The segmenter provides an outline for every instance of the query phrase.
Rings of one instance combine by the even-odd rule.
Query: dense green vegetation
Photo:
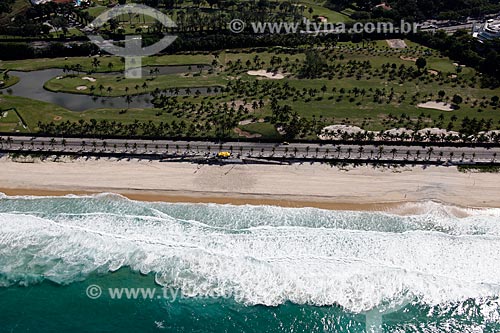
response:
[[[9,13],[12,9],[12,5],[14,2],[14,0],[2,0],[4,1],[0,2],[0,15],[2,15],[6,13]]]
[[[193,88],[192,94],[198,94],[195,88],[206,87],[213,87],[217,92],[217,88],[227,83],[228,81],[213,75],[200,73],[190,74],[189,73],[176,75],[166,75],[152,76],[146,80],[140,79],[126,79],[121,75],[94,75],[91,79],[97,79],[96,83],[91,83],[87,80],[81,78],[86,75],[68,75],[60,79],[55,78],[49,81],[44,85],[45,89],[56,92],[66,92],[82,94],[91,94],[95,96],[124,96],[149,92],[159,91],[159,89],[180,88]],[[78,90],[82,88],[85,87],[84,90]]]
[[[226,51],[222,53],[144,58],[145,64],[169,60],[184,63],[204,61],[211,64],[211,69],[202,69],[193,73],[159,75],[154,73],[142,79],[128,80],[117,74],[79,74],[73,71],[62,78],[49,80],[44,86],[50,90],[104,96],[123,96],[133,102],[135,94],[149,93],[156,108],[151,109],[97,110],[75,113],[47,104],[4,95],[0,108],[16,107],[28,124],[29,129],[61,134],[106,134],[172,136],[260,136],[268,138],[302,138],[315,139],[325,126],[335,124],[360,127],[368,132],[402,127],[413,130],[436,127],[469,135],[500,128],[499,89],[481,88],[481,75],[471,68],[458,66],[435,51],[409,42],[408,49],[390,49],[386,43],[355,43],[326,44],[316,49],[309,48]],[[87,71],[103,72],[107,70],[109,61],[119,67],[120,61],[112,57],[80,58]],[[419,108],[417,104],[429,101],[440,101],[454,107],[453,112]],[[12,61],[2,63],[10,68],[47,68],[43,62]],[[281,80],[249,75],[248,71],[259,71],[284,75]],[[194,87],[212,86],[208,95],[198,93]],[[55,59],[52,64],[64,68],[65,60]],[[89,75],[97,81],[93,82],[82,78]],[[86,90],[76,90],[84,85]],[[182,88],[191,88],[187,93]]]
[[[19,78],[15,76],[10,75],[7,70],[3,72],[0,72],[0,89],[4,89],[14,85],[19,82]]]
[[[83,42],[84,37],[70,22],[85,26],[114,2],[100,2],[98,6],[83,8],[52,3],[30,7],[7,24],[0,24],[0,33],[13,40],[0,44],[0,69],[25,71],[52,68],[64,69],[64,74],[43,83],[45,89],[54,92],[92,95],[96,98],[123,97],[129,107],[119,110],[89,110],[78,114],[50,104],[10,96],[6,88],[0,98],[0,109],[16,108],[18,117],[26,120],[26,128],[10,118],[1,120],[3,129],[27,132],[34,131],[63,134],[118,134],[123,135],[251,137],[316,139],[331,124],[362,128],[363,133],[328,133],[336,137],[371,138],[384,129],[403,128],[410,130],[414,139],[422,135],[418,131],[434,127],[446,130],[450,140],[464,140],[472,134],[486,140],[485,132],[500,129],[499,97],[500,93],[500,43],[481,44],[463,31],[450,36],[443,33],[410,35],[405,49],[391,49],[381,36],[342,35],[310,36],[302,34],[264,34],[257,37],[248,29],[239,35],[228,32],[228,22],[235,18],[248,22],[302,22],[303,18],[318,20],[321,15],[331,22],[378,19],[420,19],[432,17],[448,17],[451,10],[459,16],[473,14],[467,11],[472,1],[386,1],[387,8],[374,7],[380,3],[369,0],[347,1],[300,0],[296,2],[270,0],[253,2],[209,0],[205,1],[143,0],[145,4],[159,9],[176,21],[177,28],[165,28],[151,18],[140,15],[125,15],[109,21],[98,31],[107,38],[119,40],[128,34],[141,34],[145,44],[152,44],[165,33],[175,33],[179,38],[166,50],[172,54],[144,58],[142,63],[152,69],[144,79],[126,79],[119,72],[124,70],[124,60],[118,57],[99,55],[96,46]],[[194,69],[178,74],[160,74],[154,67],[189,64]],[[146,94],[151,98],[153,107],[149,109],[130,109],[135,97]],[[474,0],[474,5],[482,13],[497,9],[498,0]],[[16,37],[58,41],[36,49]],[[7,78],[0,76],[4,88],[15,84],[17,79],[6,72]],[[427,102],[436,102],[434,109],[421,108]],[[7,4],[20,9],[19,1]],[[399,139],[408,139],[407,134],[400,134]]]
[[[419,1],[397,0],[389,0],[383,1],[389,8],[375,7],[382,2],[371,0],[360,0],[353,2],[350,0],[329,0],[327,6],[340,11],[351,8],[353,17],[378,18],[382,17],[399,20],[402,19],[419,20],[423,20],[431,18],[450,19],[458,19],[470,16],[480,16],[486,13],[493,13],[500,10],[500,4],[498,0],[462,0],[458,1],[454,0],[431,0]]]

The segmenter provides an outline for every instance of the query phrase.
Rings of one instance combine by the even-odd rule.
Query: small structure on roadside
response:
[[[500,38],[500,18],[496,18],[498,19],[491,19],[489,20],[477,30],[473,33],[473,36],[477,38],[481,41],[486,41]]]
[[[60,4],[72,3],[76,6],[79,6],[85,3],[86,4],[89,2],[86,0],[30,0],[33,5],[38,5],[47,3],[52,2]]]
[[[376,9],[380,8],[381,9],[388,11],[392,10],[392,7],[386,3],[384,2],[379,4],[374,7]]]

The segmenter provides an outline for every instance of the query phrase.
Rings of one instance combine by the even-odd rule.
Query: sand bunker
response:
[[[401,59],[405,61],[409,61],[416,62],[417,60],[417,58],[413,57],[400,56],[400,60]]]
[[[265,77],[271,79],[283,79],[285,76],[283,74],[279,73],[268,72],[265,70],[258,70],[256,71],[248,71],[247,74],[253,76],[260,76]]]
[[[52,119],[55,121],[59,121],[62,120],[62,116],[56,116]]]
[[[253,119],[249,119],[243,120],[238,123],[240,125],[247,125],[255,123],[262,123],[266,121],[264,120],[266,119],[260,118],[255,121]]]
[[[455,131],[448,131],[444,129],[436,128],[425,128],[420,130],[416,133],[418,133],[422,135],[429,135],[427,134],[434,135],[439,135],[437,136],[446,135],[444,136],[451,135],[455,135],[455,136],[459,135],[459,133]]]
[[[439,75],[439,72],[435,70],[428,70],[428,73],[432,75],[432,76],[436,76]]]
[[[341,125],[329,125],[331,126],[324,127],[320,135],[318,135],[319,139],[322,140],[340,139],[341,138],[343,133],[354,134],[365,131],[359,127],[355,126]]]
[[[253,120],[252,119],[249,119],[240,121],[239,122],[238,124],[241,125],[245,125],[252,124],[253,122]]]
[[[75,88],[77,89],[75,90],[82,91],[87,89],[87,87],[85,86],[79,86]]]
[[[407,47],[407,45],[404,40],[398,39],[388,39],[386,41],[390,48],[397,48],[402,49]]]
[[[453,111],[454,109],[451,105],[443,102],[437,102],[429,101],[431,102],[422,103],[417,105],[419,108],[432,109],[444,111]]]
[[[252,134],[248,132],[244,131],[239,128],[235,127],[237,128],[234,128],[234,132],[238,134],[238,136],[244,137],[247,138],[258,138],[262,136],[261,134]]]
[[[82,77],[82,80],[87,80],[91,82],[96,82],[96,79],[91,77]]]
[[[366,131],[356,126],[338,125],[331,125],[323,128],[322,133],[318,137],[322,140],[338,140],[342,139],[344,133],[353,134],[360,133],[360,132],[369,134],[370,133],[374,134],[376,139],[384,138],[385,139],[389,139],[392,137],[396,137],[400,136],[404,134],[408,135],[407,140],[415,133],[413,130],[402,127],[403,128],[395,128],[383,131]],[[460,134],[454,131],[447,131],[446,129],[432,128],[425,128],[418,131],[419,134],[425,136],[431,135],[446,136],[450,135],[457,136]]]

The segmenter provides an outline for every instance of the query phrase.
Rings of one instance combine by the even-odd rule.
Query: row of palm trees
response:
[[[221,144],[213,146],[209,145],[203,147],[193,144],[187,144],[183,149],[178,145],[160,145],[154,142],[149,143],[125,142],[119,145],[115,143],[111,145],[105,140],[98,141],[90,139],[81,141],[77,152],[83,153],[88,152],[107,154],[108,153],[138,154],[139,153],[170,154],[186,156],[209,156],[214,152],[228,150],[232,153],[238,153],[237,156],[258,157],[307,158],[318,159],[355,160],[377,160],[408,161],[453,161],[457,157],[460,162],[470,161],[475,163],[476,157],[476,152],[470,153],[451,151],[446,154],[442,151],[436,152],[435,147],[413,151],[401,147],[400,149],[394,147],[387,149],[383,146],[373,149],[367,150],[365,146],[360,145],[357,149],[350,146],[346,147],[339,145],[322,149],[316,145],[313,150],[310,146],[305,146],[305,153],[296,147],[292,149],[285,147],[282,155],[277,153],[275,146],[270,150],[257,147],[247,147],[239,146],[236,150],[232,144],[228,147]],[[47,145],[44,141],[37,143],[32,140],[18,143],[21,147],[20,151],[31,152],[42,151],[46,152],[55,151],[69,152],[73,149],[67,150],[67,140],[51,138]],[[0,149],[12,149],[13,137],[0,138]],[[495,151],[491,156],[491,163],[497,163],[497,154]],[[61,149],[55,149],[56,145],[64,147]],[[246,148],[246,154],[243,153]]]

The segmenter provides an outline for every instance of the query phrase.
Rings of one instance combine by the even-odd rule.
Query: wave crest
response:
[[[0,285],[37,283],[45,279],[64,284],[85,279],[90,273],[114,271],[126,266],[143,273],[155,273],[157,284],[181,289],[185,294],[195,296],[226,295],[246,304],[278,305],[288,301],[300,304],[323,305],[337,304],[355,312],[368,311],[388,301],[411,297],[427,304],[438,304],[471,298],[496,296],[500,293],[500,215],[498,210],[466,210],[466,216],[457,217],[457,209],[434,203],[423,203],[404,207],[398,212],[346,212],[304,208],[297,209],[265,206],[248,206],[148,203],[132,201],[120,196],[107,194],[94,196],[48,197],[44,198],[0,197]],[[411,208],[418,211],[410,215],[396,215]]]

